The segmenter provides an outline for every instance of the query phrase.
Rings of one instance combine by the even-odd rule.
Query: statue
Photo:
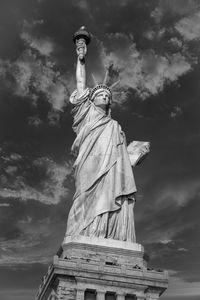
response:
[[[92,89],[86,87],[86,81],[85,58],[87,50],[87,45],[90,41],[91,37],[85,27],[81,27],[79,31],[74,35],[74,41],[76,45],[77,59],[76,75],[77,85],[77,89],[71,94],[70,101],[74,106],[72,111],[74,120],[73,129],[76,134],[76,138],[72,146],[72,150],[76,155],[76,160],[74,164],[75,185],[76,189],[73,204],[69,213],[67,227],[66,236],[71,236],[80,235],[92,237],[97,237],[132,242],[136,242],[134,220],[134,210],[136,187],[132,168],[145,154],[149,152],[149,143],[145,142],[132,142],[127,149],[125,135],[117,121],[111,118],[112,91],[105,83],[98,84]]]

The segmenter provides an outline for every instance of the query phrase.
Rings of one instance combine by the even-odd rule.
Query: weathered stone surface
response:
[[[54,289],[58,300],[83,300],[85,291],[90,290],[96,292],[96,299],[100,300],[104,300],[106,292],[113,292],[119,300],[125,299],[126,295],[135,295],[136,299],[155,300],[167,289],[168,277],[167,272],[163,272],[154,270],[148,270],[143,247],[137,244],[132,246],[132,250],[128,247],[112,247],[110,242],[109,246],[106,246],[107,241],[103,241],[99,240],[95,245],[93,240],[91,245],[88,240],[80,239],[76,238],[75,240],[71,239],[69,242],[64,241],[62,250],[59,255],[54,256],[53,264],[49,269],[47,274],[44,278],[35,300],[50,300],[49,296]]]

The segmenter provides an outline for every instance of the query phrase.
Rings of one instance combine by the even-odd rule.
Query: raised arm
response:
[[[87,48],[84,40],[82,39],[81,39],[77,42],[76,47],[77,45],[76,53],[77,51],[77,61],[76,72],[77,90],[78,95],[82,94],[86,87],[86,78],[85,61],[85,57],[87,50]]]

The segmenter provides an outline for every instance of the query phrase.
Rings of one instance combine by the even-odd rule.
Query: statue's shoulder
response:
[[[77,89],[74,91],[73,92],[70,97],[70,99],[69,99],[72,104],[75,105],[81,104],[83,102],[87,100],[89,100],[90,90],[90,88],[86,88],[83,92],[79,93],[81,92],[78,93]]]

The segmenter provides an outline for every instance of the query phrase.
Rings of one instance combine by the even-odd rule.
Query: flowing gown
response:
[[[76,189],[71,209],[68,218],[66,236],[83,235],[93,237],[99,237],[115,239],[124,241],[135,242],[135,236],[134,215],[133,210],[135,201],[134,196],[136,189],[133,173],[127,149],[125,136],[118,122],[114,120],[91,102],[89,98],[89,89],[87,88],[78,98],[77,91],[73,92],[70,98],[70,102],[74,105],[72,112],[74,118],[73,129],[76,134],[76,138],[72,146],[72,150],[76,155],[76,160],[74,164],[75,186]]]

